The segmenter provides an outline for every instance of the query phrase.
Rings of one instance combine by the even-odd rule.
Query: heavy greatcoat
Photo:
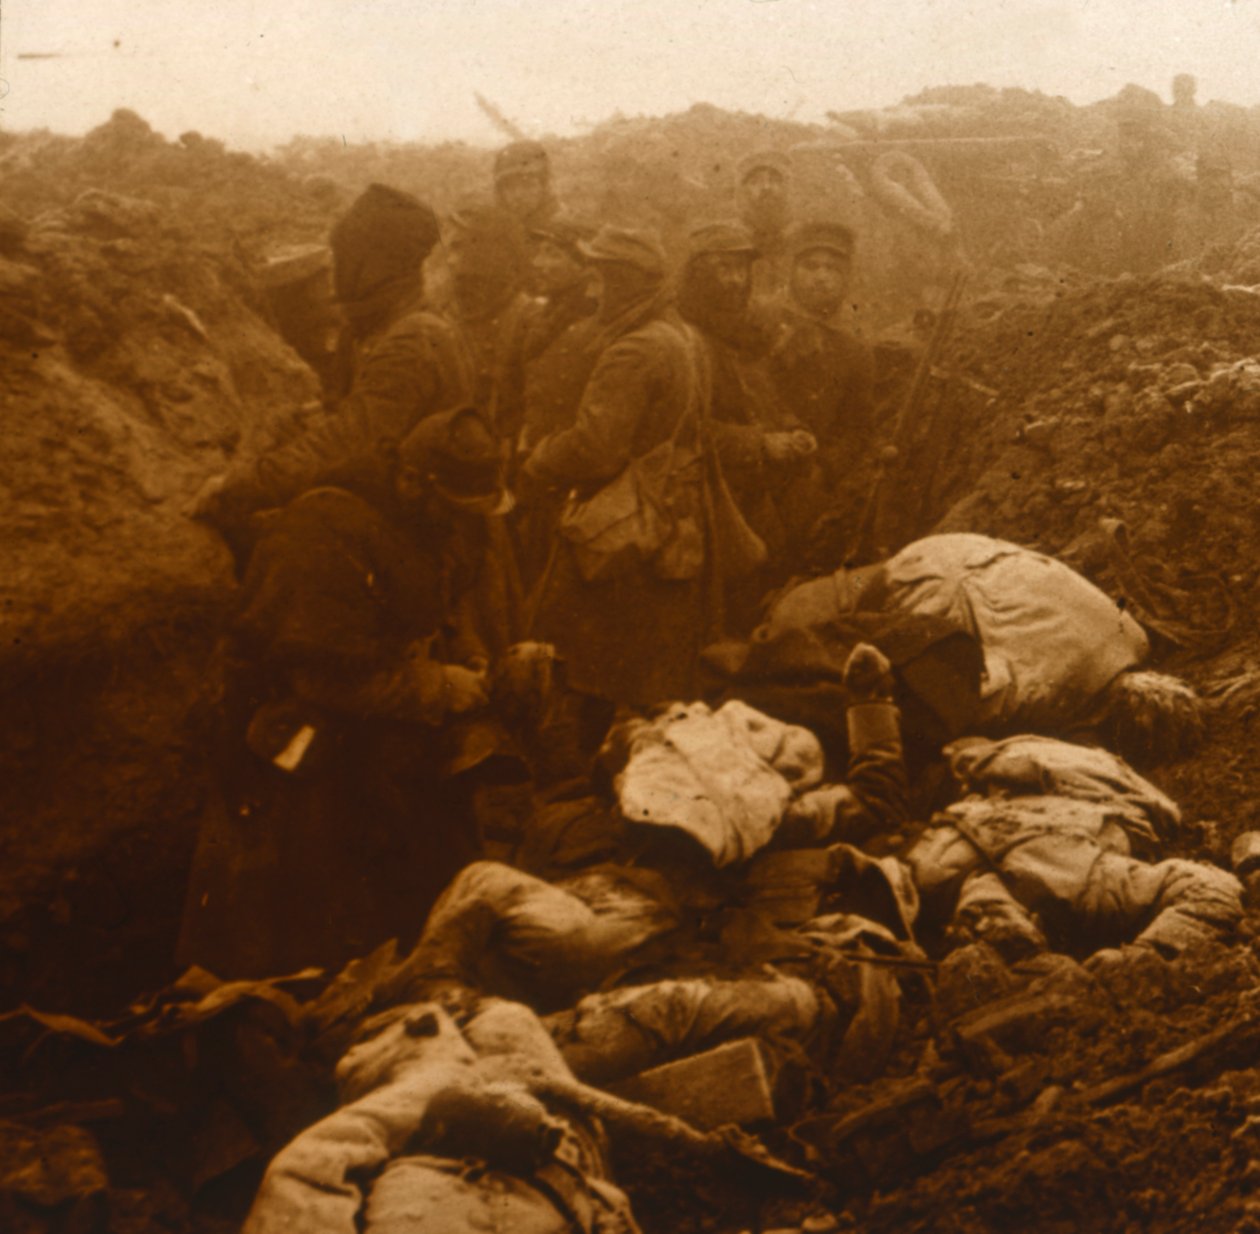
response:
[[[566,663],[569,682],[575,689],[620,703],[643,706],[693,695],[699,652],[707,637],[704,577],[683,581],[662,581],[642,562],[612,581],[588,582],[581,577],[570,547],[561,538],[558,542],[541,593],[536,625],[538,636],[554,643]],[[653,309],[628,325],[602,352],[583,393],[574,425],[542,439],[526,464],[527,475],[540,483],[589,495],[616,477],[632,459],[639,458],[667,439],[690,405],[690,345],[681,320],[670,310]]]

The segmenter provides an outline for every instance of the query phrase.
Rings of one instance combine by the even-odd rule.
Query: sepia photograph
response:
[[[0,1234],[1260,1234],[1260,0],[0,0]]]

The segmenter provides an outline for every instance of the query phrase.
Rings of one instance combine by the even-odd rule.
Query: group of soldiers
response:
[[[695,225],[677,269],[651,229],[594,224],[567,214],[553,195],[548,156],[538,143],[517,142],[496,157],[493,198],[466,203],[443,222],[416,196],[374,183],[331,229],[333,291],[342,326],[343,377],[326,413],[268,453],[245,459],[201,494],[197,510],[235,549],[242,581],[216,675],[223,796],[203,827],[182,942],[183,957],[233,977],[343,960],[390,936],[414,934],[430,901],[477,849],[469,810],[476,788],[525,775],[581,768],[616,713],[696,696],[701,649],[726,634],[748,634],[764,593],[800,569],[820,518],[856,515],[875,432],[870,351],[842,326],[857,237],[839,219],[790,220],[786,161],[774,151],[745,160],[733,217]],[[512,678],[549,683],[546,717],[512,697]],[[529,733],[506,722],[530,711]]]
[[[1227,142],[1194,103],[1195,78],[1182,73],[1173,80],[1173,104],[1166,107],[1154,93],[1132,84],[1116,96],[1114,148],[1073,162],[1074,202],[1048,224],[1045,237],[1047,258],[1102,275],[1146,274],[1177,262],[1201,257],[1212,246],[1232,244],[1260,221],[1260,194],[1248,178],[1237,176]]]

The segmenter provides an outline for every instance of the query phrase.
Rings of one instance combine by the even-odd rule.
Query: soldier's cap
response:
[[[531,241],[547,241],[586,259],[581,247],[593,239],[597,230],[595,226],[583,220],[567,216],[557,215],[546,222],[529,227],[527,234]]]
[[[749,229],[741,223],[733,220],[723,220],[699,225],[690,232],[688,239],[688,251],[690,257],[714,254],[735,254],[747,256],[751,259],[759,254]]]
[[[400,463],[413,467],[427,477],[439,493],[453,504],[484,514],[504,514],[512,508],[512,496],[503,486],[502,461],[498,443],[488,422],[479,410],[471,406],[463,406],[424,418],[399,444],[397,454]]]
[[[494,163],[494,179],[496,183],[515,176],[538,176],[544,179],[549,178],[550,168],[549,157],[545,148],[540,142],[529,140],[522,140],[510,144],[497,152]]]
[[[400,263],[417,263],[423,260],[438,241],[440,233],[437,217],[433,210],[410,193],[379,183],[372,183],[353,203],[332,228],[330,240],[333,247],[344,254],[387,251],[396,254]]]
[[[768,169],[778,172],[785,179],[790,178],[792,167],[790,156],[785,152],[774,150],[761,150],[742,157],[737,167],[738,177],[741,184],[745,181],[757,170]]]
[[[660,240],[654,232],[648,229],[634,229],[604,225],[589,242],[582,242],[578,249],[593,263],[618,263],[630,265],[650,275],[664,276],[666,264],[666,256]]]
[[[856,249],[856,235],[852,228],[839,222],[818,220],[797,224],[789,230],[787,240],[789,251],[795,257],[814,250],[827,250],[850,258]]]

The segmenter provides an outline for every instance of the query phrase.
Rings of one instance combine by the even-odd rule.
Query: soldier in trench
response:
[[[274,975],[312,965],[335,967],[395,936],[405,943],[419,932],[431,901],[474,852],[469,776],[489,769],[496,750],[473,720],[487,710],[487,668],[508,637],[492,620],[508,608],[497,589],[488,525],[505,504],[498,444],[480,413],[463,408],[425,418],[392,452],[365,454],[262,520],[218,664],[218,751],[222,788],[205,813],[186,904],[178,957],[229,979]]]
[[[497,206],[527,229],[545,227],[561,210],[552,187],[550,159],[545,147],[536,141],[521,140],[509,144],[497,153],[494,164],[494,195]]]
[[[757,303],[778,300],[786,286],[788,262],[786,240],[791,218],[792,167],[790,157],[781,151],[766,150],[751,153],[739,162],[736,206],[739,219],[750,231],[756,255],[753,271],[753,300]]]
[[[632,462],[677,437],[689,446],[690,345],[666,278],[666,256],[653,234],[608,226],[581,248],[598,277],[600,305],[589,349],[597,358],[571,423],[546,434],[533,447],[522,469],[522,481],[537,492],[593,494],[611,482]],[[701,562],[682,577],[662,577],[645,563],[633,562],[604,578],[588,577],[576,547],[556,533],[536,592],[536,632],[554,645],[567,664],[569,685],[593,700],[601,700],[609,717],[614,704],[649,706],[663,700],[693,694],[700,650],[709,636]],[[695,482],[680,485],[678,515],[696,517],[701,502]]]
[[[805,566],[813,529],[821,517],[839,512],[851,526],[859,518],[874,427],[874,363],[870,349],[841,325],[856,244],[854,231],[840,222],[822,221],[797,224],[788,236],[791,256],[790,300],[781,312],[769,369],[782,404],[792,410],[819,445],[808,471],[782,493],[780,508],[794,555],[792,565]]]
[[[226,475],[212,479],[197,499],[194,514],[218,527],[240,555],[248,549],[251,517],[260,510],[281,506],[313,485],[328,468],[403,437],[426,416],[465,403],[473,397],[474,362],[454,326],[426,307],[422,265],[440,237],[438,222],[432,210],[413,196],[381,184],[372,184],[331,229],[334,293],[352,340],[352,373],[346,394],[321,418],[267,452],[240,460]]]
[[[526,289],[529,261],[525,232],[519,220],[494,204],[471,202],[454,211],[447,223],[446,255],[449,283],[440,305],[442,316],[456,328],[465,351],[473,360],[473,401],[485,412],[499,438],[505,458],[509,456],[520,427],[521,410],[514,375],[527,327],[538,306]]]

